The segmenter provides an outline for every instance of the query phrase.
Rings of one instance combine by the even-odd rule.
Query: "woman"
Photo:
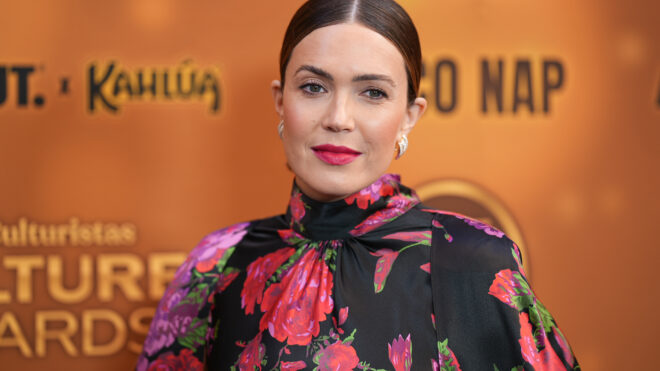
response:
[[[317,368],[321,370],[523,370],[579,369],[567,343],[549,313],[536,298],[525,279],[518,247],[499,230],[467,217],[422,206],[413,191],[399,183],[398,175],[384,174],[396,151],[397,158],[405,152],[408,134],[426,108],[426,100],[417,97],[420,78],[421,55],[417,32],[406,12],[391,0],[310,0],[298,10],[287,29],[280,58],[281,80],[271,83],[275,106],[281,121],[278,128],[295,181],[286,214],[227,227],[206,236],[179,269],[159,305],[138,364],[138,369],[296,370]]]

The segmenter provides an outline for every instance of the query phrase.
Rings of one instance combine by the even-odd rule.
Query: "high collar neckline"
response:
[[[393,174],[384,174],[373,183],[359,191],[342,199],[329,202],[321,202],[313,199],[303,193],[294,181],[286,215],[286,219],[292,230],[305,237],[312,240],[333,240],[362,235],[398,217],[420,202],[415,192],[401,184],[399,175]]]

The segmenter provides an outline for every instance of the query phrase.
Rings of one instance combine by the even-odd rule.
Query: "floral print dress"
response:
[[[137,368],[141,370],[438,370],[579,370],[579,366],[563,334],[527,282],[517,246],[500,231],[467,216],[423,207],[415,193],[401,184],[397,175],[386,174],[368,187],[344,199],[324,204],[309,198],[294,184],[288,208],[284,215],[234,225],[209,234],[193,250],[166,291],[155,314]]]

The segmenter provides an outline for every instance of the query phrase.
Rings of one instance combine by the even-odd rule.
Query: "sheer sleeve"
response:
[[[508,246],[517,269],[500,269],[494,276],[488,294],[517,312],[520,329],[518,341],[522,358],[536,370],[579,370],[580,368],[574,355],[566,339],[552,316],[535,294],[527,281],[522,262],[522,257],[518,246],[505,235],[501,242]]]
[[[444,367],[456,366],[454,370],[579,370],[580,368],[569,345],[550,313],[533,292],[525,275],[519,247],[502,232],[475,219],[460,215],[436,215],[434,221],[433,248],[431,252],[433,298],[440,361],[444,361]],[[439,370],[448,370],[452,368],[442,368],[443,363],[439,363]]]
[[[202,370],[210,348],[210,341],[214,333],[217,320],[213,315],[214,296],[224,290],[238,275],[238,270],[225,267],[226,262],[247,231],[248,223],[240,223],[214,232],[203,238],[175,273],[175,278],[166,290],[156,310],[136,368],[139,371],[155,369],[173,369]]]

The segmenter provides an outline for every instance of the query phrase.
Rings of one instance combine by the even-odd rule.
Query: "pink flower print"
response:
[[[344,307],[339,310],[339,320],[338,324],[341,326],[342,325],[346,322],[348,316],[349,308],[348,306]]]
[[[272,284],[265,290],[260,309],[265,312],[260,321],[260,330],[268,329],[272,337],[281,342],[287,341],[288,345],[308,345],[313,337],[318,336],[320,329],[319,323],[326,319],[326,315],[332,312],[333,306],[333,301],[331,296],[333,283],[332,274],[323,259],[319,259],[320,253],[314,249],[309,249],[287,272],[280,282]]]
[[[319,365],[318,370],[323,371],[349,371],[354,369],[359,364],[359,359],[354,348],[349,344],[345,344],[339,341],[325,348],[321,348],[315,355],[314,358],[315,362]]]
[[[391,174],[385,174],[380,178],[369,186],[345,198],[345,202],[350,205],[355,202],[360,209],[367,209],[370,203],[372,204],[379,200],[381,197],[386,196],[393,195],[395,187],[398,187],[397,182],[398,184],[399,177]]]
[[[239,223],[217,231],[208,235],[199,243],[198,247],[204,247],[208,246],[217,249],[225,249],[229,247],[234,246],[242,239],[247,232],[247,228],[250,224],[246,222],[244,223]],[[201,259],[205,255],[198,255]]]
[[[516,244],[517,243],[512,243],[513,249],[512,253],[515,261],[516,261],[518,269],[522,274],[522,275],[526,276],[526,274],[523,267],[522,258],[522,254],[519,248]]]
[[[245,314],[250,314],[254,313],[254,309],[255,303],[261,304],[265,285],[267,281],[275,272],[295,251],[292,247],[283,248],[259,258],[248,265],[247,270],[247,276],[241,294],[241,307],[245,309]]]
[[[431,272],[431,267],[430,262],[428,263],[426,263],[420,266],[420,270],[421,269],[426,272],[430,274]]]
[[[492,226],[475,219],[465,219],[466,223],[467,223],[477,229],[482,230],[486,233],[490,235],[497,236],[495,237],[502,238],[504,235],[504,233],[496,228]]]
[[[224,255],[227,250],[223,249],[217,249],[212,257],[197,262],[195,266],[196,270],[201,273],[205,273],[211,271],[217,264]]]
[[[431,209],[421,209],[424,211],[439,214],[452,215],[462,220],[469,225],[473,226],[477,229],[482,230],[486,233],[500,238],[504,237],[504,233],[496,228],[490,225],[473,218],[466,216],[462,214],[448,211]]]
[[[395,371],[409,371],[411,367],[412,361],[412,345],[410,337],[410,333],[404,341],[401,335],[393,340],[392,344],[388,344],[388,355],[390,361],[394,367]]]
[[[344,331],[340,326],[344,324],[347,319],[348,313],[348,307],[344,307],[339,310],[339,317],[338,321],[333,315],[332,319],[334,327],[337,331],[340,334],[344,334]]]
[[[303,361],[296,361],[294,362],[281,362],[281,371],[297,371],[307,367],[306,363]]]
[[[532,327],[527,313],[519,312],[520,332],[520,337],[519,342],[523,358],[533,366],[534,370],[539,371],[565,371],[566,369],[552,347],[544,332],[542,335],[543,342],[539,345],[544,349],[539,352],[535,343],[535,339],[532,332]]]
[[[452,242],[453,241],[453,237],[448,233],[445,227],[441,223],[434,219],[433,221],[432,219],[432,225],[433,227],[442,229],[444,232],[444,237],[448,242]]]
[[[400,215],[404,213],[399,210],[395,209],[384,209],[375,212],[358,224],[354,229],[350,231],[350,234],[354,236],[359,236],[371,231],[393,220]]]
[[[292,195],[290,201],[290,205],[289,203],[292,218],[291,222],[300,225],[300,223],[305,214],[305,210],[306,206],[302,199],[302,193],[296,189],[295,189]]]
[[[458,218],[461,219],[466,223],[471,226],[477,229],[482,230],[487,234],[495,236],[501,239],[504,235],[504,233],[496,228],[490,225],[476,219],[463,215],[455,213],[457,214],[453,214]]]
[[[167,352],[162,354],[153,362],[148,366],[148,371],[175,371],[184,370],[199,371],[203,370],[204,366],[199,360],[199,359],[195,357],[190,349],[183,349],[179,355],[175,355],[171,352]]]
[[[191,253],[191,257],[197,261],[195,266],[200,273],[207,272],[211,270],[223,256],[226,251],[240,242],[247,232],[248,223],[240,223],[212,233],[206,236]]]
[[[287,244],[292,245],[296,245],[297,243],[302,241],[306,239],[306,238],[292,229],[281,229],[283,230],[278,230],[278,233],[281,239]]]
[[[252,371],[256,368],[261,370],[261,363],[265,355],[266,351],[265,345],[261,343],[262,335],[263,333],[259,332],[256,337],[249,342],[239,356],[237,363],[238,369],[241,371]]]
[[[398,194],[390,197],[385,208],[375,212],[365,219],[352,230],[349,232],[353,236],[360,236],[377,228],[395,219],[399,216],[402,215],[419,202],[419,198],[415,196],[407,196],[402,194]]]
[[[432,365],[433,371],[461,371],[461,367],[457,360],[456,356],[453,352],[448,346],[448,339],[446,339],[442,342],[438,341],[437,345],[438,347],[438,361],[432,359]]]
[[[513,271],[506,269],[498,272],[489,289],[489,294],[497,298],[504,303],[513,308],[521,311],[528,306],[533,304],[535,300],[531,291],[527,283],[522,278],[519,272]]]
[[[432,238],[430,230],[425,230],[421,231],[399,232],[384,236],[383,239],[394,239],[403,241],[407,241],[416,242],[423,245],[430,246],[431,244],[431,238]]]
[[[398,256],[399,252],[390,249],[384,248],[371,253],[369,254],[380,257],[377,261],[374,277],[374,285],[375,293],[381,292],[384,288],[385,282],[391,270],[392,265]]]

